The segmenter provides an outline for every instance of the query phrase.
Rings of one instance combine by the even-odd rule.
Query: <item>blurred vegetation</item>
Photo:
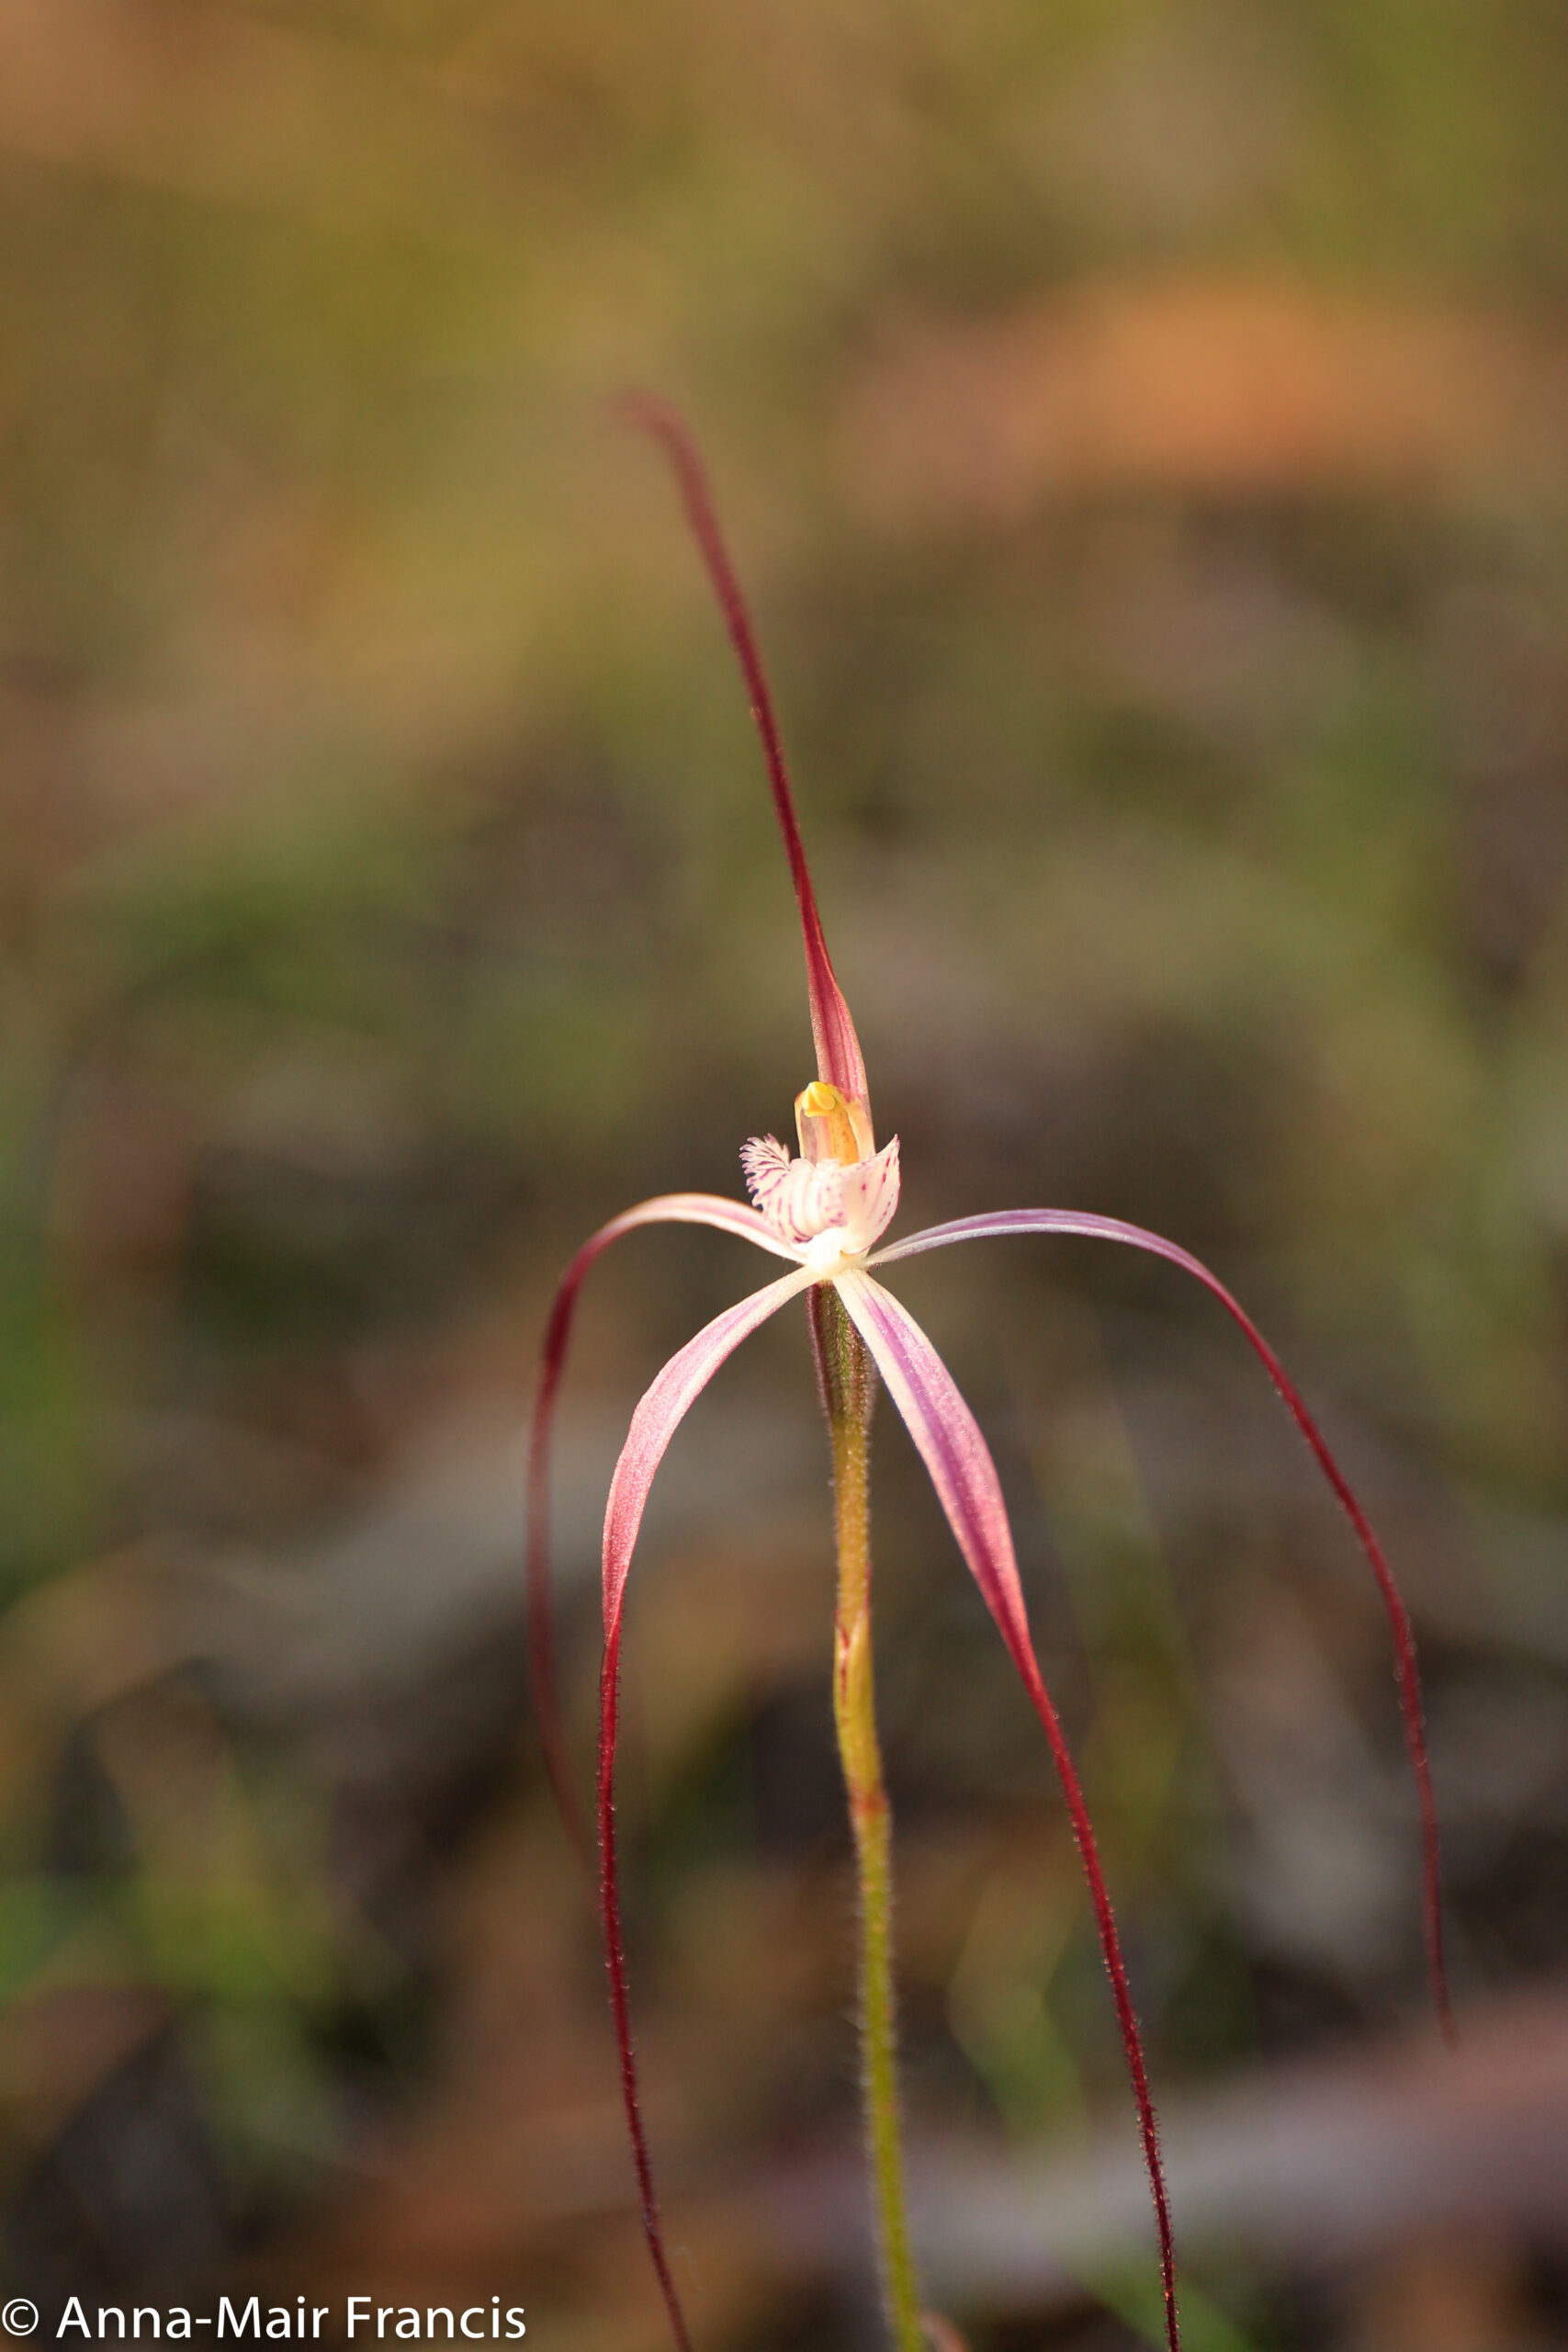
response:
[[[908,1226],[964,1210],[1046,1200],[1135,1218],[1206,1256],[1259,1314],[1361,1482],[1418,1616],[1463,1995],[1550,1994],[1568,1960],[1568,41],[1546,0],[80,0],[0,24],[0,1962],[6,2273],[47,2310],[269,2278],[420,2301],[495,2291],[557,2352],[660,2342],[615,2113],[591,1910],[543,1795],[523,1700],[517,1434],[550,1286],[576,1242],[630,1200],[673,1186],[738,1189],[737,1152],[809,1074],[798,947],[747,715],[654,456],[611,419],[612,396],[647,383],[688,409],[709,453],[769,649],[839,968],[857,1011],[881,1130],[903,1136]],[[1416,1860],[1382,1631],[1345,1531],[1237,1345],[1172,1275],[1077,1243],[920,1261],[899,1286],[947,1353],[991,1437],[1014,1512],[1031,1608],[1096,1801],[1159,2086],[1326,2061],[1421,2017]],[[863,2254],[781,2253],[781,2188],[853,2139],[843,1844],[829,1742],[828,1523],[807,1358],[798,1329],[764,1334],[695,1413],[650,1514],[631,1634],[624,1787],[637,1986],[656,2136],[706,2345],[847,2347],[876,2340]],[[1071,2146],[1094,2125],[1129,2137],[1121,2063],[1064,1826],[1026,1711],[891,1416],[880,1434],[882,1687],[902,1842],[906,2032],[916,2149]],[[1564,2254],[1540,2224],[1443,2211],[1314,2260],[1223,2229],[1195,2248],[1193,2342],[1489,2352],[1548,2338]],[[663,1355],[750,1277],[716,1236],[635,1242],[594,1279],[562,1432],[562,1577],[575,1718],[586,1737],[598,1512],[627,1413]],[[1144,2293],[1129,2243],[1084,2251],[1083,2284],[1022,2290],[975,2272],[957,2312],[976,2346],[1113,2346]]]

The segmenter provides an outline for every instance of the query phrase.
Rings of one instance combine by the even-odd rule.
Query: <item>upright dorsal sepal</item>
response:
[[[693,532],[706,567],[739,664],[765,758],[775,808],[788,858],[802,925],[811,1021],[819,1079],[862,1107],[870,1125],[865,1069],[852,1016],[833,971],[801,837],[778,723],[746,600],[721,531],[705,466],[685,421],[671,405],[649,394],[628,395],[621,405],[627,419],[657,437],[671,460]]]

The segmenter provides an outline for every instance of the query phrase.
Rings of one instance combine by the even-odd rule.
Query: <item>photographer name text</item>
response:
[[[125,2341],[195,2340],[300,2341],[344,2335],[347,2340],[470,2343],[516,2340],[527,2335],[524,2307],[503,2304],[499,2295],[468,2306],[434,2305],[420,2307],[382,2303],[373,2295],[349,2295],[336,2315],[333,2304],[313,2305],[300,2296],[294,2302],[265,2305],[254,2293],[244,2300],[220,2296],[215,2312],[200,2313],[184,2306],[85,2306],[79,2297],[70,2296],[54,2334],[56,2340]]]

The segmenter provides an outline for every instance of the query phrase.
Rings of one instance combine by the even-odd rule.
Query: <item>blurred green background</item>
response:
[[[552,1282],[578,1240],[629,1201],[673,1186],[739,1190],[737,1153],[811,1074],[797,935],[742,696],[658,453],[613,422],[625,386],[687,409],[754,596],[881,1131],[903,1139],[905,1225],[1025,1202],[1155,1225],[1240,1293],[1291,1363],[1370,1504],[1418,1619],[1468,2044],[1450,2065],[1424,2017],[1413,1813],[1376,1596],[1310,1464],[1229,1328],[1170,1272],[1075,1241],[927,1258],[900,1291],[942,1347],[992,1438],[1048,1672],[1083,1758],[1168,2116],[1194,2351],[1513,2352],[1568,2327],[1568,25],[1551,0],[12,0],[0,17],[0,2244],[7,2293],[525,2302],[547,2352],[637,2352],[665,2340],[638,2238],[590,1902],[547,1804],[525,1702],[519,1441]],[[622,1832],[645,2070],[678,2267],[707,2352],[858,2352],[880,2340],[855,2187],[850,1890],[830,1743],[826,1461],[802,1329],[786,1318],[726,1372],[661,1478],[633,1585]],[[899,1827],[908,2120],[931,2291],[980,2352],[1114,2352],[1148,2323],[1149,2231],[1121,2062],[1060,1809],[1032,1722],[890,1415],[879,1433],[880,1682]],[[603,1497],[640,1389],[679,1341],[758,1277],[730,1242],[689,1231],[633,1240],[594,1277],[560,1436],[564,1648],[586,1772]]]

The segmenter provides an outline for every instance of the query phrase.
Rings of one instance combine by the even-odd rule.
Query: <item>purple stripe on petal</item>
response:
[[[581,1246],[561,1278],[549,1318],[531,1421],[527,1460],[527,1526],[525,1566],[531,1689],[546,1769],[563,1823],[586,1864],[592,1849],[568,1765],[556,1686],[548,1545],[548,1467],[555,1404],[568,1351],[578,1296],[590,1268],[611,1244],[637,1228],[657,1224],[696,1223],[734,1233],[774,1255],[795,1261],[799,1257],[750,1205],[716,1195],[677,1193],[649,1199],[609,1221]]]
[[[1440,1843],[1425,1732],[1421,1686],[1413,1628],[1401,1591],[1371,1524],[1298,1390],[1269,1342],[1224,1284],[1198,1258],[1160,1235],[1120,1220],[1074,1211],[1029,1208],[982,1214],[928,1228],[879,1252],[873,1263],[879,1266],[963,1240],[1014,1235],[1066,1235],[1108,1240],[1163,1259],[1187,1272],[1208,1289],[1234,1319],[1264,1366],[1356,1532],[1382,1599],[1393,1639],[1406,1747],[1417,1798],[1423,1852],[1423,1922],[1432,1999],[1440,2028],[1451,2047],[1458,2041],[1448,1984],[1442,1911]]]
[[[900,1193],[899,1139],[896,1135],[880,1152],[845,1170],[843,1180],[843,1216],[849,1236],[849,1247],[858,1253],[871,1249],[889,1224],[897,1208]]]

